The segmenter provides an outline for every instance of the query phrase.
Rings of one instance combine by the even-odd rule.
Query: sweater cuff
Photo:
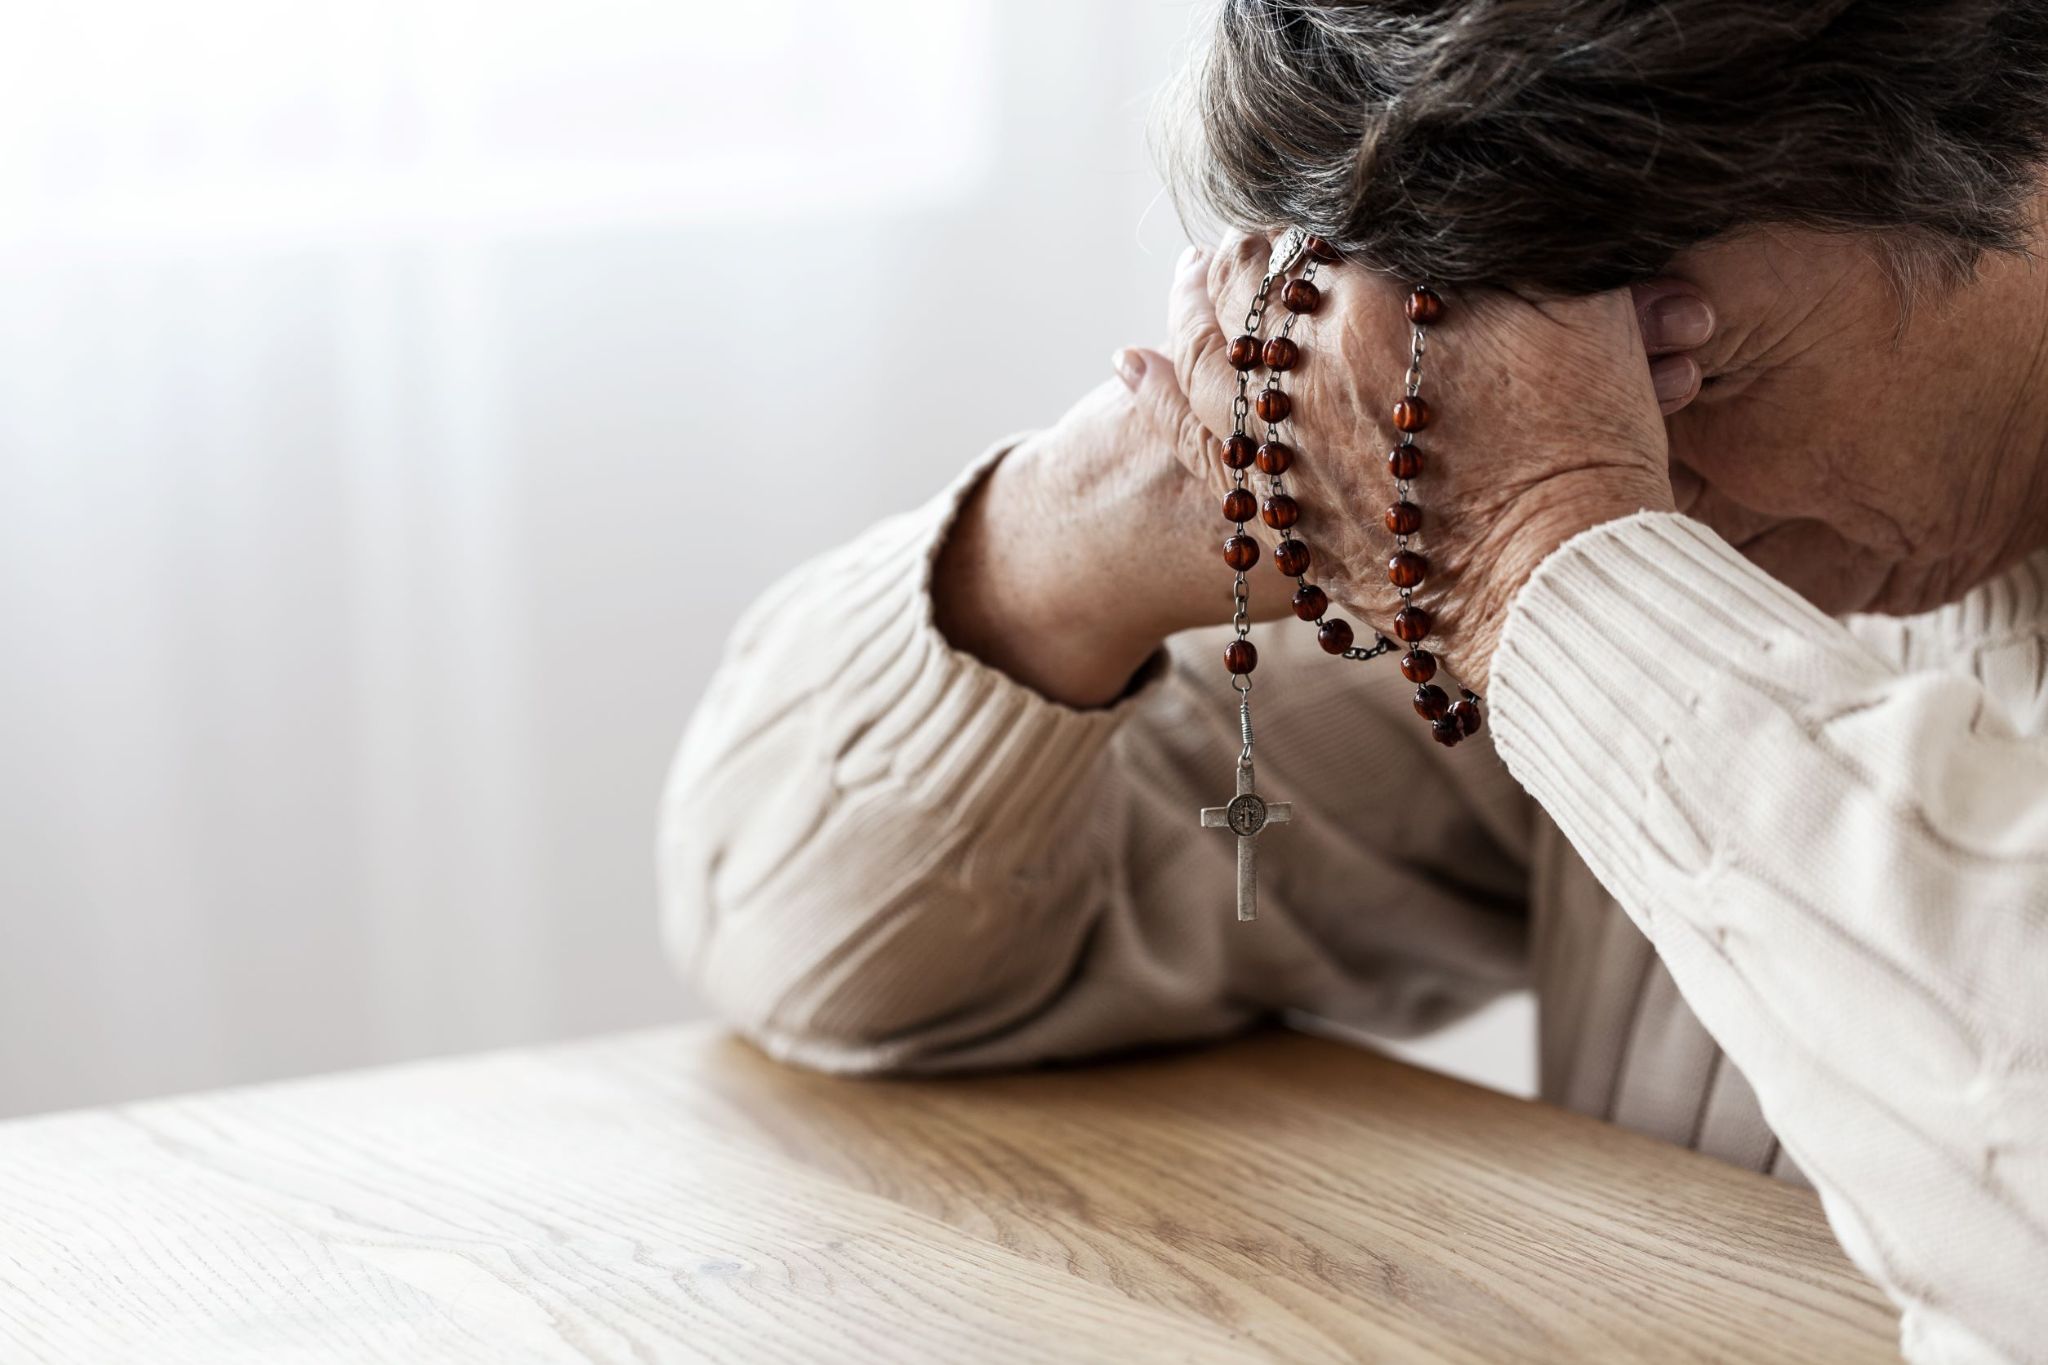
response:
[[[915,801],[948,811],[950,828],[1000,831],[1001,842],[1021,854],[1040,845],[1084,792],[1087,771],[1131,713],[1159,688],[1170,669],[1164,647],[1154,653],[1114,704],[1083,710],[1054,701],[953,645],[936,626],[932,587],[936,562],[968,496],[1023,437],[1013,435],[988,448],[942,493],[900,520],[888,550],[867,563],[866,624],[848,624],[889,637],[886,676],[875,680],[879,693],[864,751],[889,765]]]
[[[1885,668],[1844,627],[1746,559],[1708,527],[1677,512],[1644,511],[1579,532],[1545,558],[1512,601],[1493,662],[1491,700],[1497,749],[1510,771],[1552,816],[1623,903],[1643,906],[1637,877],[1652,786],[1741,791],[1745,777],[1723,769],[1740,762],[1740,736],[1764,708],[1788,713],[1799,729],[1812,733],[1831,711],[1885,680]]]

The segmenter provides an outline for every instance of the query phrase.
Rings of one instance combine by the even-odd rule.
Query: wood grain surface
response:
[[[1025,1074],[925,1081],[840,1079],[788,1070],[708,1028],[682,1028],[0,1124],[0,1362],[63,1362],[1062,1361],[1895,1361],[1896,1315],[1833,1245],[1813,1195],[1553,1109],[1492,1094],[1334,1042],[1279,1032],[1208,1050]]]

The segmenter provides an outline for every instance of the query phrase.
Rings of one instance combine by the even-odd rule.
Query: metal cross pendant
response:
[[[1292,819],[1291,803],[1269,803],[1254,792],[1253,764],[1248,756],[1240,759],[1237,769],[1237,793],[1227,806],[1201,809],[1201,825],[1210,828],[1227,828],[1237,836],[1236,858],[1237,872],[1237,919],[1248,922],[1256,918],[1256,837],[1268,824],[1287,823]]]

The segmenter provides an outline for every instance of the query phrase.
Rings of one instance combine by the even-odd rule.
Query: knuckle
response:
[[[1242,281],[1255,281],[1261,274],[1271,250],[1271,243],[1262,235],[1241,231],[1230,234],[1221,245],[1212,262],[1209,282],[1212,295],[1220,301],[1232,293]]]
[[[1178,389],[1162,377],[1161,381],[1149,387],[1143,407],[1146,421],[1159,433],[1168,437],[1176,437],[1185,407],[1179,396]]]
[[[1235,267],[1236,254],[1227,242],[1225,248],[1211,255],[1206,277],[1207,292],[1212,300],[1218,300],[1225,296]]]
[[[1214,327],[1210,326],[1184,334],[1173,352],[1174,371],[1182,394],[1193,392],[1202,371],[1221,355],[1222,339]]]

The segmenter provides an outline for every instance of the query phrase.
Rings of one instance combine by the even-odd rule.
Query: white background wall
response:
[[[930,491],[993,435],[1049,419],[1102,375],[1114,345],[1157,339],[1166,279],[1184,236],[1158,191],[1143,133],[1145,110],[1194,13],[1186,0],[578,0],[375,0],[279,6],[252,0],[75,0],[11,15],[0,49],[0,1113],[14,1113],[662,1021],[694,1012],[655,950],[650,849],[654,803],[669,751],[729,624],[783,567]],[[1510,1005],[1435,1050],[1466,1070],[1526,1087],[1527,1009]]]

